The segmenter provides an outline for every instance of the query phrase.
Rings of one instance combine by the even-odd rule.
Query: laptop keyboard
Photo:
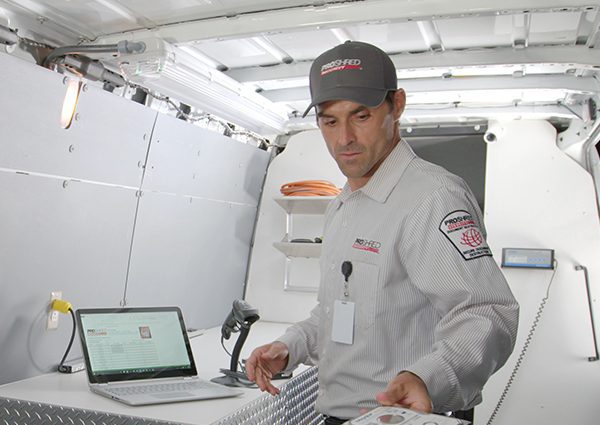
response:
[[[142,394],[167,393],[174,392],[184,392],[201,390],[214,387],[210,383],[199,381],[193,381],[189,382],[165,383],[148,384],[124,387],[107,388],[106,391],[117,396],[122,396]]]
[[[5,425],[89,425],[93,424],[98,425],[177,425],[177,423],[124,415],[113,414],[89,410],[72,408],[56,405],[12,399],[0,397],[0,424]]]

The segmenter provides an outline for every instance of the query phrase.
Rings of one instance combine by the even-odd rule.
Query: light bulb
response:
[[[60,122],[61,127],[65,129],[69,128],[72,122],[75,112],[80,91],[81,85],[81,80],[69,80],[67,83],[67,88],[64,99],[61,113]]]

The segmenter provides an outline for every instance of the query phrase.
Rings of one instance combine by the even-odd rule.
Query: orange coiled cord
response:
[[[342,191],[332,183],[324,180],[305,180],[301,181],[287,183],[281,186],[280,191],[285,196],[336,196]]]

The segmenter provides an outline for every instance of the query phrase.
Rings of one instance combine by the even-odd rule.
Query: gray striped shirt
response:
[[[319,392],[316,409],[325,414],[346,418],[358,416],[360,408],[376,407],[375,394],[384,390],[390,380],[402,370],[412,371],[426,383],[435,411],[442,412],[471,407],[481,401],[481,389],[489,377],[505,363],[514,346],[518,320],[518,305],[486,244],[481,213],[468,186],[458,177],[417,157],[405,141],[401,140],[364,187],[352,192],[347,185],[330,206],[326,214],[318,303],[307,320],[294,325],[278,340],[284,342],[290,349],[289,369],[300,363],[319,364]],[[347,300],[355,303],[354,338],[352,346],[331,341],[334,300]],[[349,279],[349,296],[345,297],[341,263],[351,261],[353,269]]]

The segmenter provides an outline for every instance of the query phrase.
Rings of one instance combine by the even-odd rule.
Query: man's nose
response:
[[[354,142],[356,138],[354,130],[349,122],[345,122],[339,126],[338,142],[341,145],[348,145]]]

